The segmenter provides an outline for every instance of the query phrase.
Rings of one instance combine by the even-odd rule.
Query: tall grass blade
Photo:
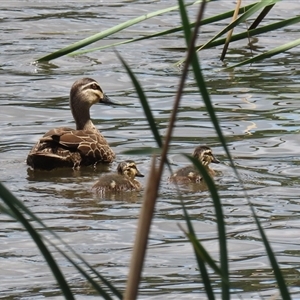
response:
[[[258,2],[249,9],[244,13],[235,21],[231,23],[218,33],[211,39],[196,50],[199,51],[210,46],[210,44],[222,35],[246,20],[248,18],[261,9],[266,6],[271,5],[281,0],[263,0],[265,1]],[[176,65],[180,65],[184,62],[184,58],[176,63]]]
[[[128,21],[122,23],[113,27],[91,36],[61,49],[52,53],[37,59],[36,62],[42,62],[49,61],[68,54],[74,51],[84,47],[108,36],[125,29],[133,25],[143,21],[165,13],[178,9],[178,6],[171,7],[154,12],[146,14]],[[202,2],[199,0],[195,1],[195,2],[187,4],[187,6],[194,5],[195,3]]]
[[[274,254],[269,243],[267,238],[255,213],[254,209],[252,205],[250,205],[252,212],[253,215],[261,236],[264,244],[274,273],[281,295],[281,299],[290,300],[291,300],[290,294],[289,293],[283,276]]]
[[[201,47],[198,50],[198,51],[205,47],[222,35],[246,20],[258,11],[266,6],[268,6],[274,4],[281,0],[263,0],[265,1],[258,2],[252,7],[244,13],[235,21],[231,23],[222,30],[217,34],[210,40]]]
[[[85,50],[81,50],[70,53],[69,55],[72,56],[83,54],[108,48],[114,47],[125,44],[132,43],[140,41],[163,36],[179,32],[183,30],[183,26],[179,26],[177,27],[163,31],[137,38],[135,38],[119,42],[98,47]],[[232,16],[233,12],[232,10],[227,12],[201,20],[200,24],[201,26],[221,21],[228,18]],[[238,13],[240,14],[246,11],[256,4],[251,4],[244,7],[240,8]],[[195,22],[194,22],[190,24],[191,28],[195,26]]]
[[[230,155],[229,150],[227,146],[226,141],[222,133],[218,120],[211,102],[210,97],[208,91],[206,87],[205,81],[203,77],[199,62],[196,54],[195,52],[192,58],[192,62],[191,62],[195,78],[199,91],[200,95],[202,95],[203,100],[206,106],[208,112],[216,130],[222,144],[230,160],[232,167],[234,164]],[[182,20],[184,25],[184,31],[187,45],[188,45],[190,37],[190,28],[189,30],[187,15],[186,16],[182,16]]]
[[[231,38],[231,42],[240,40],[246,38],[250,36],[256,36],[263,33],[270,32],[282,28],[296,24],[300,22],[300,17],[296,16],[291,18],[280,21],[254,29],[247,31],[249,30],[233,35]],[[222,38],[223,39],[218,39],[214,41],[205,47],[202,47],[205,45],[199,45],[194,48],[201,48],[201,50],[208,49],[218,46],[222,45],[224,44],[226,39]],[[164,48],[162,49],[177,51],[184,51],[188,48],[184,47],[177,47],[175,48]]]
[[[104,289],[100,287],[100,285],[90,276],[88,274],[84,269],[80,267],[78,262],[74,260],[58,247],[53,243],[50,241],[48,242],[63,256],[78,270],[78,272],[82,274],[83,276],[102,297],[107,300],[112,300],[112,299]],[[110,288],[111,291],[120,299],[122,299],[122,294],[116,289],[106,280],[98,273],[95,269],[88,265],[88,266],[93,273]]]
[[[131,79],[133,83],[140,100],[147,118],[149,124],[157,144],[161,149],[162,147],[162,141],[151,110],[149,105],[145,94],[144,93],[142,88],[137,79],[129,67],[120,55],[117,52],[117,55],[127,72]]]
[[[186,155],[186,156],[193,164],[203,177],[204,182],[207,184],[212,199],[214,204],[215,211],[217,223],[218,232],[219,236],[220,258],[220,264],[221,264],[220,268],[223,280],[222,281],[222,299],[230,299],[230,292],[229,285],[230,281],[229,276],[228,255],[226,235],[226,230],[223,213],[221,201],[218,193],[217,188],[213,180],[207,172],[204,166],[200,162],[200,161],[193,157]]]
[[[51,230],[34,214],[20,201],[14,196],[8,200],[11,204],[15,206],[18,210],[22,211],[48,231],[52,235],[62,244],[69,250],[88,268],[100,279],[101,279],[106,286],[111,290],[113,294],[120,298],[122,297],[122,294],[108,281],[102,276],[91,266],[79,255],[67,244],[53,231]],[[2,212],[6,213],[12,217],[16,220],[19,221],[17,217],[12,211],[12,210],[1,205],[0,208]],[[1,185],[0,188],[0,195],[3,199],[6,204],[7,198],[3,198],[7,194],[3,193]],[[48,239],[45,240],[52,245],[60,252],[62,251]],[[72,261],[64,252],[64,255],[72,264],[73,262],[76,269],[76,262]],[[85,277],[90,275],[84,274]],[[45,239],[45,238],[41,236],[41,239]]]
[[[75,299],[72,292],[61,271],[58,265],[50,252],[42,240],[42,239],[38,233],[27,220],[23,215],[22,211],[20,209],[16,204],[18,200],[10,191],[6,189],[2,183],[0,183],[0,195],[4,202],[10,209],[15,216],[18,221],[22,224],[34,241],[44,257],[48,264],[60,288],[66,299],[70,299],[71,300]]]
[[[298,39],[296,40],[283,45],[277,47],[262,54],[256,56],[250,59],[246,60],[242,62],[226,68],[223,70],[228,70],[237,67],[258,62],[264,59],[269,58],[278,54],[280,54],[286,51],[299,45],[300,45],[300,39]]]
[[[210,261],[213,266],[213,268],[216,272],[217,269],[220,274],[220,271],[208,254],[202,246],[201,246],[196,237],[190,218],[186,209],[183,201],[181,199],[181,204],[183,209],[184,215],[184,217],[186,221],[188,229],[188,234],[184,231],[186,235],[189,239],[193,246],[194,251],[200,272],[201,272],[202,278],[205,288],[206,293],[208,297],[208,299],[214,300],[215,299],[209,276],[204,262],[206,261]]]
[[[213,199],[216,211],[216,215],[218,222],[219,241],[220,251],[220,257],[221,269],[225,280],[221,282],[222,288],[222,298],[226,300],[230,298],[230,292],[228,284],[229,280],[228,258],[226,242],[225,227],[223,217],[222,209],[219,197],[217,191],[213,182],[207,173],[204,178],[207,183]],[[223,146],[227,153],[233,166],[233,163],[228,150],[224,136],[222,134],[217,118],[213,109],[207,89],[202,74],[199,63],[198,58],[195,52],[192,57],[191,63],[196,81],[199,89],[199,93],[201,94],[211,118],[213,122],[219,137],[222,142]],[[184,28],[184,32],[187,45],[189,45],[191,33],[190,33],[188,17],[184,6],[181,3],[181,10],[180,8],[181,17]],[[202,166],[199,161],[190,158],[196,167],[200,168],[200,172]],[[179,0],[179,2],[183,3],[182,0]]]

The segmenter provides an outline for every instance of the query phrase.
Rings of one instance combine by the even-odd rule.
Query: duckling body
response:
[[[51,170],[60,167],[69,167],[76,169],[83,165],[94,165],[100,162],[109,163],[113,161],[115,157],[114,153],[103,136],[94,125],[90,118],[90,107],[94,104],[99,103],[108,104],[112,104],[109,98],[105,95],[97,82],[90,78],[83,78],[75,82],[72,87],[70,93],[70,106],[76,125],[76,130],[71,128],[63,127],[53,129],[46,133],[34,146],[28,155],[26,163],[34,169]]]
[[[100,194],[104,194],[107,192],[111,192],[136,191],[140,191],[142,187],[139,181],[134,178],[137,177],[145,177],[139,171],[136,166],[135,162],[131,160],[126,161],[122,162],[118,165],[117,169],[117,173],[113,174],[104,175],[100,177],[100,179],[96,182],[92,188],[93,191]]]
[[[189,165],[176,171],[169,179],[170,182],[175,183],[181,184],[196,183],[200,183],[202,180],[202,175],[197,171],[193,165]],[[205,146],[199,146],[194,149],[193,157],[194,157],[199,160],[206,169],[208,173],[210,176],[214,176],[216,172],[212,169],[209,166],[210,163],[220,163],[220,161],[213,155],[212,151],[209,147]]]

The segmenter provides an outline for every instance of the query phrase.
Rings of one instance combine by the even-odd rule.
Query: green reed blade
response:
[[[293,41],[277,47],[262,54],[260,54],[250,59],[248,59],[242,62],[226,68],[223,70],[233,69],[233,68],[248,64],[254,63],[260,61],[264,59],[269,58],[278,54],[280,54],[286,51],[299,45],[300,45],[300,39],[296,39],[298,40]]]
[[[70,53],[74,51],[84,47],[108,36],[125,29],[133,25],[143,21],[165,13],[178,9],[178,6],[174,6],[168,8],[159,10],[155,12],[149,13],[133,19],[122,23],[113,27],[96,34],[77,42],[72,44],[52,53],[37,59],[36,62],[43,62],[52,60]],[[200,0],[195,1],[195,2],[187,4],[187,6],[193,5],[197,3],[202,1]]]
[[[17,221],[18,221],[22,224],[34,241],[44,257],[48,264],[60,288],[66,299],[70,299],[71,300],[75,299],[71,290],[64,276],[54,258],[44,243],[41,237],[37,231],[33,227],[30,223],[24,216],[18,204],[20,202],[9,190],[5,188],[3,184],[0,181],[0,195],[5,204],[7,205],[15,216]]]
[[[49,240],[48,242],[63,256],[76,268],[78,272],[82,274],[82,275],[93,287],[104,299],[108,300],[112,300],[113,298],[109,296],[109,294],[102,288],[100,286],[92,277],[88,275],[87,271],[80,267],[77,261],[74,260],[63,251],[55,244],[53,243]],[[122,299],[122,294],[117,290],[106,280],[92,267],[88,265],[87,265],[90,270],[109,287],[112,286],[113,288],[111,289],[116,296],[120,299]],[[82,257],[81,260],[83,260]]]
[[[226,280],[228,283],[228,271],[227,250],[226,246],[225,229],[223,225],[222,227],[222,222],[223,218],[220,218],[220,223],[218,218],[218,222],[219,235],[220,255],[221,269]],[[184,32],[187,46],[188,44],[189,46],[189,41],[191,37],[191,34],[189,26],[189,22],[187,14],[185,9],[183,5],[181,5],[181,10],[180,10],[182,22],[184,27]],[[229,289],[227,285],[223,280],[222,283],[222,295],[223,299],[229,299]],[[191,64],[194,69],[196,63],[198,67],[197,71],[201,73],[201,71],[199,65],[198,60],[195,54],[194,53]],[[215,189],[211,191],[213,198],[218,196]],[[203,99],[204,97],[205,91],[202,91],[202,89],[200,89],[200,94],[202,94]],[[220,204],[218,208],[216,207],[216,211],[222,208],[221,207]],[[198,85],[202,87],[202,84]],[[182,0],[178,1],[182,2]],[[204,88],[205,90],[205,86],[204,84]],[[221,214],[222,216],[222,211]]]
[[[231,42],[241,40],[246,38],[255,36],[259,35],[263,33],[269,32],[299,23],[300,21],[300,16],[290,18],[270,24],[254,29],[247,31],[249,30],[236,34],[232,35],[231,40]],[[226,39],[227,38],[221,38],[223,39],[218,39],[214,41],[208,45],[204,47],[204,45],[199,45],[194,48],[201,48],[201,50],[208,49],[218,46],[223,45]],[[188,49],[185,47],[177,47],[175,48],[163,48],[163,49],[171,51],[185,51]]]
[[[283,275],[277,262],[276,258],[269,242],[260,223],[253,207],[253,206],[249,203],[253,215],[264,244],[275,276],[277,284],[281,294],[281,299],[287,300],[291,300],[292,299],[290,295],[286,284]]]
[[[218,233],[220,252],[220,271],[222,275],[222,299],[230,299],[230,291],[229,287],[230,283],[229,275],[228,256],[227,244],[226,233],[226,229],[224,220],[224,216],[222,208],[222,204],[218,193],[217,188],[213,180],[207,172],[204,166],[195,158],[188,155],[185,155],[193,164],[200,173],[202,175],[203,179],[207,186],[211,195],[214,205],[216,218],[217,222]]]
[[[197,49],[197,51],[199,51],[210,46],[210,44],[222,35],[246,20],[250,17],[255,13],[266,6],[267,6],[271,5],[281,0],[263,0],[265,1],[258,2],[249,9],[238,18],[238,19],[231,23],[222,30],[211,39],[207,42]],[[182,64],[182,63],[186,60],[182,59],[175,64],[178,65]]]
[[[168,30],[166,30],[149,35],[144,36],[139,38],[135,38],[124,41],[119,42],[102,46],[100,47],[92,48],[85,50],[76,51],[68,55],[73,56],[83,54],[108,48],[114,47],[125,44],[132,43],[157,37],[159,37],[179,32],[183,30],[183,26],[179,26]],[[233,10],[232,10],[221,14],[204,19],[200,22],[201,26],[221,21],[228,18],[232,16],[233,12]],[[251,8],[255,4],[251,4],[241,8],[239,12],[240,13],[244,12]],[[195,22],[190,24],[191,28],[195,26]]]
[[[228,255],[226,240],[225,226],[223,218],[222,208],[218,194],[214,184],[212,180],[207,175],[205,179],[207,183],[213,199],[216,212],[219,236],[220,256],[220,261],[222,273],[225,280],[222,280],[221,284],[222,288],[222,299],[230,299],[229,278]],[[233,163],[228,150],[225,139],[222,133],[207,90],[198,59],[196,53],[194,53],[191,63],[197,85],[198,85],[200,95],[202,95],[203,100],[206,106],[208,112],[224,148],[233,166]],[[189,44],[190,36],[191,36],[188,17],[184,6],[182,4],[180,10],[182,22],[184,27],[184,32],[187,46]],[[199,161],[194,161],[192,160],[196,167],[201,168]]]
[[[184,233],[189,240],[193,247],[198,266],[200,271],[202,280],[205,287],[205,291],[208,299],[213,300],[215,299],[212,287],[210,278],[205,265],[205,258],[203,258],[203,253],[200,249],[200,252],[199,250],[201,246],[197,239],[196,240],[195,235],[186,232],[181,228]],[[188,218],[186,215],[185,217],[184,217],[187,222]],[[205,251],[203,247],[202,250],[204,250]],[[180,202],[183,203],[183,201]]]
[[[12,196],[11,198],[8,194],[8,197],[0,182],[0,195],[3,199],[5,203],[9,200],[9,202],[13,205],[20,211],[22,211],[39,224],[44,228],[69,250],[84,264],[100,279],[101,279],[106,286],[111,290],[114,295],[121,299],[122,298],[122,294],[108,281],[102,276],[79,255],[67,244],[53,231],[46,226],[40,219],[27,208],[24,204],[11,194]],[[0,208],[4,213],[8,213],[11,216],[16,220],[19,221],[19,220],[12,210],[9,210],[4,207],[1,206]],[[85,276],[91,277],[87,273]],[[51,241],[48,240],[48,241],[51,245]],[[102,288],[98,287],[97,290]],[[49,263],[47,260],[46,258],[47,263]],[[34,227],[33,230],[35,230]]]
[[[219,37],[238,25],[239,24],[245,21],[255,13],[266,6],[269,6],[281,0],[263,0],[265,1],[258,2],[248,10],[239,17],[238,19],[231,23],[222,30],[217,34],[210,40],[197,50],[200,50],[208,45]]]
[[[149,125],[151,129],[157,144],[161,149],[162,147],[162,140],[159,133],[156,123],[149,105],[145,94],[142,88],[137,79],[129,67],[123,59],[118,53],[116,53],[122,64],[126,70],[131,79],[136,91],[138,95],[148,121]]]

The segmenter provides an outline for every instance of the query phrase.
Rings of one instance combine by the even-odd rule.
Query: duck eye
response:
[[[92,83],[90,87],[95,90],[100,90],[100,87],[95,83],[93,83],[93,85]]]

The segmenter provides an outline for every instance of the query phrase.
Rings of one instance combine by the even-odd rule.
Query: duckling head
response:
[[[211,149],[207,146],[198,146],[194,151],[193,156],[199,160],[202,164],[202,165],[207,166],[211,163],[220,163],[220,162],[213,154]]]
[[[118,166],[117,168],[118,174],[123,175],[131,179],[133,179],[136,177],[144,177],[144,175],[140,173],[134,161],[130,160],[126,160],[128,161],[121,162]]]

